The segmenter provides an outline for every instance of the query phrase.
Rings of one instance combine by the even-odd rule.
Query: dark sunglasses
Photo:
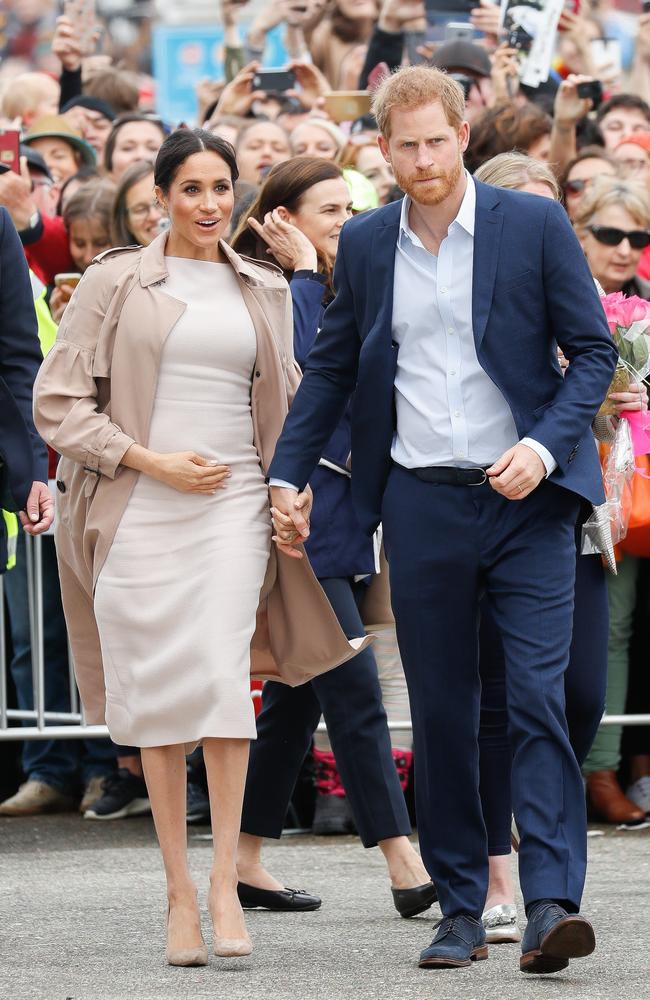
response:
[[[635,250],[640,250],[644,249],[650,245],[650,231],[646,230],[642,230],[626,231],[616,228],[604,226],[593,225],[587,227],[597,241],[606,246],[612,247],[617,246],[627,238],[631,247]]]
[[[576,179],[567,181],[564,186],[565,192],[571,194],[578,194],[583,192],[587,186],[588,180]]]

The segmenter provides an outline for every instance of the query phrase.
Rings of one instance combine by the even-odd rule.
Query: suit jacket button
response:
[[[255,373],[255,377],[259,378],[261,376],[261,372],[260,371],[256,371]]]
[[[66,487],[65,483],[61,480],[57,480],[56,484],[57,488],[61,493],[65,493],[66,491]]]

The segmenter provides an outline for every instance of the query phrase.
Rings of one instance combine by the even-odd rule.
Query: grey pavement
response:
[[[595,923],[598,945],[595,956],[572,962],[565,974],[527,978],[518,971],[519,945],[492,945],[489,959],[466,970],[422,971],[415,965],[419,950],[429,942],[438,908],[407,922],[393,910],[382,857],[377,850],[364,851],[356,839],[286,836],[266,849],[267,866],[288,883],[320,893],[325,901],[321,911],[300,915],[251,912],[247,919],[256,950],[250,958],[227,960],[212,957],[208,968],[172,969],[164,963],[164,892],[160,860],[149,818],[93,824],[69,815],[0,821],[0,1000],[275,1000],[473,1000],[601,1000],[646,1000],[650,995],[650,830],[618,833],[610,829],[589,839],[590,871],[584,910]],[[206,940],[210,930],[205,898],[211,851],[207,828],[190,828],[191,865],[201,892]]]

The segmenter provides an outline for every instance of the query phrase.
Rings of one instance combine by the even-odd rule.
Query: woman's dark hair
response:
[[[234,148],[228,141],[210,132],[199,128],[191,129],[181,128],[167,137],[159,150],[154,167],[155,183],[164,193],[168,192],[178,170],[189,157],[200,152],[211,151],[218,155],[228,165],[233,185],[239,176]]]
[[[472,173],[485,162],[500,153],[514,151],[527,152],[532,145],[543,136],[550,134],[553,125],[551,117],[530,103],[521,107],[508,102],[494,105],[481,113],[473,122],[469,144],[465,157],[466,168]]]
[[[139,113],[130,113],[122,115],[114,121],[111,131],[107,139],[104,151],[104,167],[106,171],[110,173],[113,168],[113,156],[118,135],[122,127],[127,124],[134,122],[151,123],[160,129],[161,134],[164,138],[166,134],[165,127],[161,119],[154,115]]]
[[[253,218],[262,224],[267,213],[282,206],[291,212],[297,211],[306,192],[315,185],[324,181],[343,178],[342,170],[336,163],[317,157],[298,156],[273,166],[250,209],[240,223],[231,241],[231,245],[236,252],[260,260],[271,260],[281,266],[267,251],[267,243],[248,226],[247,218]],[[330,277],[333,263],[327,259],[321,259],[319,254],[319,269]]]
[[[93,218],[99,220],[107,235],[107,243],[110,242],[110,227],[111,217],[115,195],[115,186],[108,180],[84,186],[71,197],[66,206],[63,213],[63,221],[68,232],[73,222],[79,219]]]
[[[153,194],[153,176],[154,166],[148,161],[141,161],[133,164],[126,170],[117,187],[112,214],[111,235],[114,246],[122,246],[135,245],[138,241],[129,228],[127,207],[126,206],[127,196],[132,187],[148,176],[152,174],[152,196]]]

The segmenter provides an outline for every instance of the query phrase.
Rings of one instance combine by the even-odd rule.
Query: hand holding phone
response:
[[[81,56],[87,56],[93,54],[96,46],[96,36],[97,28],[96,19],[95,0],[64,0],[64,14],[71,22],[78,42]]]

